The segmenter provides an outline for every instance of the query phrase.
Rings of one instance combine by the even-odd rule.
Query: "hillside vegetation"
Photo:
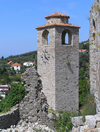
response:
[[[24,66],[23,65],[24,62],[31,61],[35,61],[36,63],[36,67],[37,65],[37,51],[32,51],[34,52],[31,52],[19,55],[11,56],[10,56],[6,58],[2,57],[0,60],[0,83],[3,84],[8,84],[12,82],[13,81],[19,81],[20,83],[21,79],[21,73],[23,73],[25,71],[26,67]],[[88,52],[88,53],[79,53],[79,105],[81,108],[83,104],[87,95],[88,94],[89,94],[90,89],[89,87],[89,41],[84,41],[79,44],[79,48],[82,49],[86,49]],[[11,66],[7,64],[10,61],[17,62],[22,65],[21,71],[20,72],[16,74],[16,73],[13,68],[11,71]]]
[[[30,61],[34,62],[32,61],[37,61],[37,51],[34,51],[30,52],[18,55],[13,55],[15,56],[12,55],[6,58],[3,57],[3,55],[0,59],[0,68],[4,66],[7,67],[8,65],[6,64],[10,61],[13,61],[14,63],[17,62],[22,65],[24,62]]]
[[[4,113],[8,111],[9,109],[10,111],[10,107],[11,108],[20,102],[24,97],[27,93],[25,89],[25,88],[22,83],[18,83],[20,84],[13,84],[11,85],[11,89],[8,96],[4,99],[1,101],[0,102],[0,113]]]
[[[20,83],[21,79],[21,73],[23,73],[27,67],[22,65],[24,64],[22,63],[29,61],[35,62],[35,66],[37,69],[37,51],[32,51],[34,52],[31,52],[19,55],[11,56],[10,56],[6,58],[3,57],[3,55],[1,59],[0,57],[0,84],[8,84],[14,81],[19,81]],[[16,62],[20,64],[21,64],[21,70],[16,74],[15,70],[12,68],[11,70],[11,65],[6,64],[10,61],[11,61],[15,63]]]

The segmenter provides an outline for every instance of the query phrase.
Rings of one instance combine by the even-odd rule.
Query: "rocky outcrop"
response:
[[[35,123],[33,122],[38,122],[40,124],[45,125],[43,124],[48,125],[52,125],[49,123],[52,123],[48,117],[47,114],[48,116],[48,107],[47,100],[43,92],[41,92],[42,88],[42,83],[37,72],[36,71],[34,67],[30,67],[32,68],[28,68],[22,75],[22,78],[25,84],[24,86],[25,86],[27,92],[28,92],[27,94],[21,102],[20,101],[19,108],[19,112],[21,120],[28,122]]]

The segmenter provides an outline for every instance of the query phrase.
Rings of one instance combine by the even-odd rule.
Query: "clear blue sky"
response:
[[[32,51],[37,50],[37,32],[35,28],[36,27],[42,25],[46,23],[46,21],[44,17],[55,12],[60,12],[69,15],[70,17],[69,23],[74,24],[81,26],[80,32],[79,35],[79,42],[84,41],[86,41],[89,37],[89,21],[86,19],[87,15],[89,18],[89,12],[93,2],[95,1],[93,0],[0,0],[0,59],[2,56],[7,57],[10,55],[17,55],[28,52]]]

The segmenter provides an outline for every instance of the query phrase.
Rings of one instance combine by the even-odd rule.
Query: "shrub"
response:
[[[56,127],[56,131],[59,132],[70,132],[70,130],[71,130],[73,126],[71,122],[71,113],[69,112],[61,112],[63,111],[59,112],[59,117],[57,118],[55,123]]]
[[[90,89],[90,87],[89,83],[85,80],[79,80],[79,105],[80,107],[83,106],[86,99],[86,97],[89,93]]]
[[[85,117],[87,115],[92,115],[96,114],[96,105],[95,100],[93,95],[90,94],[89,93],[85,99],[84,104],[80,111],[81,111],[81,115]]]

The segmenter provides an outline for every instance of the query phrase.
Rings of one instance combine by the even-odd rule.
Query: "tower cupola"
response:
[[[49,15],[45,17],[47,20],[47,24],[58,23],[63,23],[67,24],[68,23],[68,19],[71,18],[69,16],[62,13],[56,12],[54,13]]]

